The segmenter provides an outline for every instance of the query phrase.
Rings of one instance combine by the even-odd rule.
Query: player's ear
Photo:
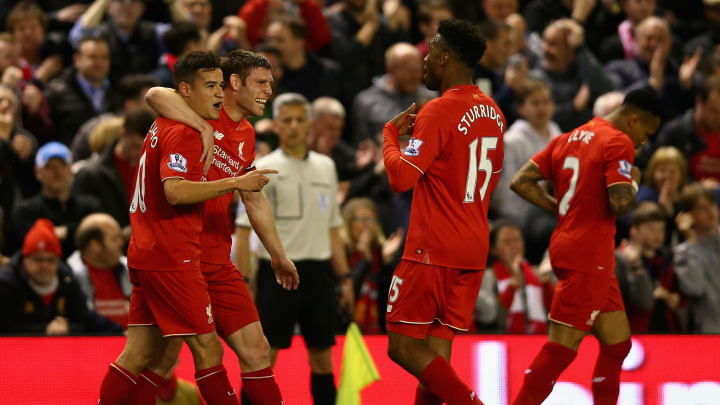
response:
[[[232,73],[229,79],[229,82],[230,86],[233,91],[238,91],[241,85],[241,80],[239,76],[236,73]]]
[[[180,95],[184,97],[188,97],[190,96],[189,91],[190,93],[190,88],[189,84],[185,82],[181,82],[178,86],[178,90]]]

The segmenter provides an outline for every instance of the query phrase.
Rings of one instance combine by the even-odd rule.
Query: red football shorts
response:
[[[201,268],[207,284],[207,291],[210,297],[217,331],[221,337],[226,338],[236,331],[254,322],[259,321],[257,310],[246,283],[238,269],[232,264],[217,264],[201,263]]]
[[[598,276],[585,272],[562,269],[553,269],[554,273],[558,278],[552,301],[549,319],[554,322],[587,332],[591,330],[598,315],[602,313],[625,310],[617,279]]]
[[[205,279],[200,271],[153,271],[129,269],[130,280],[133,285],[130,303],[128,326],[142,326],[157,325],[165,337],[171,336],[198,335],[209,333],[215,331],[215,326],[212,309]]]
[[[457,331],[467,331],[473,319],[473,311],[482,281],[483,271],[473,271],[434,266],[406,260],[402,260],[395,270],[392,280],[388,297],[386,321],[387,331],[423,340],[428,335],[447,340],[452,340]]]

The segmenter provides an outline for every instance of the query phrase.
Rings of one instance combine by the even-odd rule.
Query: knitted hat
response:
[[[22,249],[22,255],[25,256],[29,255],[38,251],[44,251],[54,253],[58,256],[62,256],[61,244],[59,239],[54,232],[54,224],[49,220],[44,218],[40,218],[35,223],[25,237]]]

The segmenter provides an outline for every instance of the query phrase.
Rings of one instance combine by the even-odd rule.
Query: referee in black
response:
[[[292,336],[297,322],[306,343],[311,371],[311,391],[315,405],[335,405],[336,392],[331,357],[331,348],[335,343],[335,336],[338,304],[344,308],[352,308],[354,299],[352,281],[344,247],[339,233],[342,226],[342,219],[336,199],[338,185],[336,168],[332,159],[308,149],[306,139],[309,131],[310,105],[303,95],[286,92],[275,99],[273,105],[274,127],[279,139],[280,147],[255,163],[258,169],[272,167],[279,171],[264,189],[273,209],[278,232],[288,256],[295,264],[302,282],[296,291],[286,291],[276,282],[268,253],[263,247],[259,246],[256,302],[262,326],[271,347],[270,358],[274,366],[278,350],[290,347]],[[240,214],[236,222],[236,256],[238,269],[247,276],[249,267],[249,237],[251,229],[248,216]],[[340,303],[335,294],[336,281],[340,284]]]

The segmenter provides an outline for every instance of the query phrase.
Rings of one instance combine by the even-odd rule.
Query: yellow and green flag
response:
[[[367,386],[375,381],[379,381],[380,377],[373,360],[359,330],[357,324],[351,323],[347,330],[345,340],[342,365],[341,380],[337,394],[336,405],[361,405],[360,393]]]

